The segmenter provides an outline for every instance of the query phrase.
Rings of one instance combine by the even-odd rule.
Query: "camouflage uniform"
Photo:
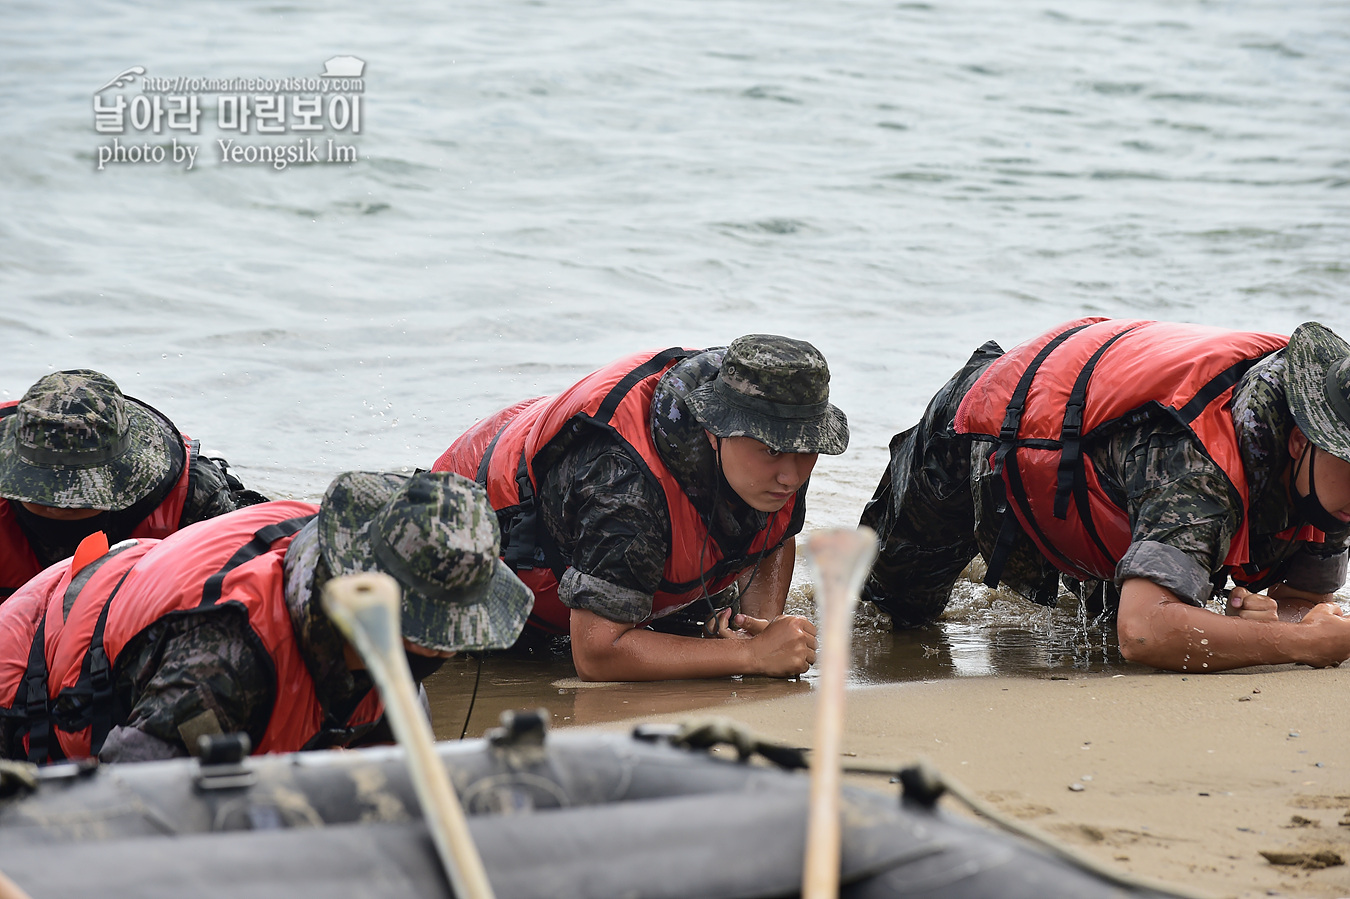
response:
[[[955,412],[966,392],[1002,352],[992,341],[982,347],[931,401],[920,424],[892,439],[890,464],[860,521],[880,534],[882,548],[863,595],[891,615],[895,627],[915,627],[934,621],[946,606],[951,589],[964,567],[978,553],[989,559],[998,536],[996,480],[989,466],[987,445],[954,431]],[[1209,598],[1244,512],[1220,468],[1210,460],[1187,429],[1161,414],[1107,434],[1086,447],[1106,494],[1129,512],[1133,541],[1116,568],[1115,583],[1139,576],[1164,586],[1188,604],[1203,605]],[[1235,387],[1232,412],[1249,488],[1250,559],[1257,569],[1274,568],[1274,579],[1316,593],[1332,592],[1344,581],[1350,527],[1328,535],[1326,544],[1305,544],[1276,536],[1297,524],[1282,474],[1288,462],[1287,439],[1293,422],[1285,392],[1285,354],[1281,350],[1251,369]],[[1020,528],[1000,581],[1030,600],[1053,605],[1061,578]]]
[[[671,545],[671,529],[664,493],[615,437],[592,432],[548,458],[539,491],[542,520],[565,564],[571,566],[559,583],[559,599],[570,608],[588,610],[615,622],[635,623],[649,619]],[[713,382],[721,368],[726,349],[711,349],[680,362],[663,375],[653,397],[651,430],[660,457],[703,518],[712,521],[712,536],[727,554],[741,554],[768,522],[768,515],[746,505],[724,481],[703,425],[689,412],[688,397],[698,389]],[[805,484],[801,489],[785,539],[801,532],[805,511]]]

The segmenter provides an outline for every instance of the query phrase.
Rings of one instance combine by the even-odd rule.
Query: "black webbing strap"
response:
[[[253,538],[233,554],[223,567],[205,582],[199,608],[215,605],[219,601],[223,588],[223,581],[232,570],[270,550],[272,544],[279,540],[293,535],[316,516],[307,515],[281,521],[261,528],[255,532]]]
[[[45,611],[39,622],[30,651],[27,667],[22,683],[22,697],[24,716],[28,726],[28,761],[41,764],[48,760],[48,745],[51,734],[51,710],[48,698],[47,671],[45,656],[45,622],[46,616]]]
[[[996,588],[1019,529],[1015,518],[1008,506],[1008,493],[1002,476],[1008,468],[1008,483],[1016,490],[1021,490],[1021,481],[1016,476],[1015,456],[1017,447],[1016,442],[1022,416],[1025,410],[1026,399],[1037,371],[1053,351],[1069,338],[1089,325],[1079,325],[1058,335],[1041,348],[1023,373],[1010,398],[999,434],[999,443],[994,454],[993,469],[996,497],[996,514],[1002,517],[998,535],[983,583],[990,588]]]
[[[510,422],[508,421],[501,426],[487,446],[476,470],[475,479],[478,484],[486,489],[492,455],[497,444]]]
[[[104,633],[108,617],[113,601],[132,569],[128,569],[110,593],[102,609],[91,637],[91,643],[88,655],[88,666],[91,690],[91,716],[90,755],[97,757],[111,729],[113,692],[111,666],[104,647]]]
[[[1237,383],[1246,372],[1265,358],[1267,354],[1256,358],[1240,360],[1214,378],[1177,412],[1177,416],[1183,423],[1188,424],[1201,414],[1217,397]]]
[[[1083,481],[1081,436],[1087,389],[1090,379],[1102,356],[1118,340],[1133,330],[1136,325],[1123,330],[1106,341],[1094,352],[1076,378],[1067,401],[1060,437],[1061,447],[1053,512],[1056,519],[1066,520],[1069,501],[1075,483]],[[1084,514],[1085,522],[1091,516]],[[1080,507],[1080,513],[1087,511]]]
[[[519,457],[515,480],[518,493],[518,509],[512,517],[507,534],[503,559],[512,570],[529,570],[543,564],[542,554],[538,552],[537,536],[539,515],[529,471],[528,460],[523,450]]]
[[[594,423],[607,424],[612,417],[618,406],[629,391],[644,379],[662,370],[672,363],[695,354],[678,347],[670,347],[654,355],[646,362],[632,370],[614,386],[606,396],[591,419]]]

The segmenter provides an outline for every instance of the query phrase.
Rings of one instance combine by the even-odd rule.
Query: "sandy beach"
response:
[[[1277,667],[1201,676],[1152,673],[1014,678],[969,678],[850,689],[844,743],[847,764],[905,763],[923,757],[999,811],[1043,831],[1062,843],[1136,875],[1216,897],[1350,897],[1350,726],[1345,709],[1350,670]],[[802,747],[811,741],[814,695],[800,694],[764,701],[733,704],[715,710],[764,736]],[[849,775],[849,782],[887,792],[899,789],[882,776]],[[641,720],[686,720],[694,715],[686,712]],[[961,805],[946,797],[943,807],[960,812]],[[1296,864],[1273,864],[1264,852]]]

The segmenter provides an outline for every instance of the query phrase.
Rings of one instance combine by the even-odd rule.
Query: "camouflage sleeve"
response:
[[[541,491],[543,520],[571,567],[560,583],[559,598],[567,607],[588,610],[614,621],[637,623],[651,616],[652,598],[659,586],[669,550],[668,517],[660,490],[625,451],[603,441],[594,441],[570,452],[553,467]]]
[[[1332,594],[1344,585],[1347,572],[1347,552],[1343,546],[1336,546],[1329,536],[1327,544],[1303,544],[1282,568],[1283,582],[1293,588],[1316,594]]]
[[[257,747],[266,729],[275,697],[270,662],[248,626],[246,616],[228,608],[218,612],[166,619],[151,626],[124,649],[119,659],[115,692],[120,704],[118,719],[122,724],[172,746],[183,754],[195,749],[196,738],[202,734],[246,731]]]
[[[1193,558],[1177,548],[1161,542],[1145,540],[1132,543],[1117,565],[1115,579],[1117,585],[1132,578],[1144,578],[1170,591],[1180,599],[1192,605],[1203,606],[1211,596],[1213,587],[1209,574],[1198,565]]]
[[[211,459],[196,454],[192,459],[191,492],[187,499],[183,515],[182,524],[186,525],[216,517],[235,510],[237,506],[232,492],[223,472]]]
[[[1242,519],[1240,500],[1234,496],[1223,470],[1205,456],[1186,429],[1154,420],[1111,437],[1093,456],[1107,489],[1121,492],[1130,516],[1132,543],[1116,571],[1117,583],[1129,577],[1143,577],[1165,586],[1190,603],[1203,604],[1211,594],[1210,575],[1220,569]]]

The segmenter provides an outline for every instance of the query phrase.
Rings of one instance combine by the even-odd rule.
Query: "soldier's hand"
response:
[[[1275,599],[1263,594],[1253,593],[1241,587],[1235,587],[1230,593],[1226,606],[1225,613],[1231,616],[1236,616],[1247,620],[1274,621],[1279,620],[1278,605]]]
[[[778,677],[787,677],[803,674],[816,660],[816,627],[809,619],[793,615],[780,615],[770,621],[739,614],[737,622],[753,642],[755,657],[760,666],[757,673]]]
[[[1303,663],[1315,667],[1337,667],[1350,656],[1350,618],[1336,602],[1325,602],[1315,606],[1305,614],[1299,626],[1315,628],[1322,638],[1314,643],[1310,657],[1297,659]]]

